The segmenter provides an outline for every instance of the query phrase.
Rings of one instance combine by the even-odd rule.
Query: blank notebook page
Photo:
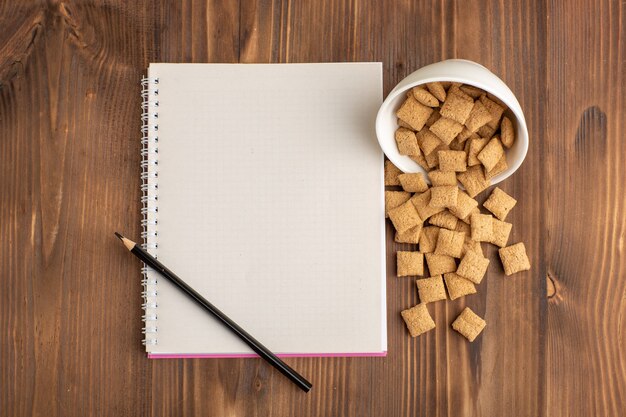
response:
[[[386,326],[384,250],[383,155],[377,143],[374,128],[376,112],[382,101],[382,75],[380,63],[330,64],[150,64],[149,78],[158,78],[158,259],[276,354],[317,355],[383,354],[386,350]],[[252,354],[251,349],[170,283],[149,272],[158,279],[156,344],[146,346],[151,358],[184,355],[233,356]]]

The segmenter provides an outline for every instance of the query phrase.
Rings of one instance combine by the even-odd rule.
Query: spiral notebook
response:
[[[272,351],[281,356],[384,356],[387,350],[386,335],[383,156],[374,136],[375,115],[382,101],[382,69],[380,63],[275,64],[158,64],[149,64],[148,77],[143,80],[142,171],[144,247]],[[144,269],[145,348],[150,358],[255,356],[251,349],[156,272]]]

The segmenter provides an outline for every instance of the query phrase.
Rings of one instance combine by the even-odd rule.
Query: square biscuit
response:
[[[425,156],[429,169],[430,170],[434,169],[438,166],[439,162],[438,155],[438,151],[442,150],[446,150],[450,149],[443,143],[430,153],[430,154]]]
[[[471,217],[471,239],[475,241],[482,242],[489,242],[493,237],[493,230],[492,226],[493,222],[493,216],[484,214],[473,214]]]
[[[460,219],[465,219],[474,209],[478,207],[478,202],[471,197],[464,191],[460,190],[457,197],[457,205],[453,208],[449,208],[450,212]]]
[[[433,109],[420,103],[411,95],[408,97],[397,111],[396,116],[410,126],[413,130],[418,131],[422,129],[433,111]]]
[[[483,207],[488,210],[492,213],[500,220],[504,221],[506,217],[511,210],[516,204],[517,200],[512,197],[498,187],[496,187],[492,192],[488,198],[483,204]]]
[[[468,251],[472,251],[478,254],[483,257],[484,257],[484,253],[482,249],[481,243],[473,240],[469,237],[468,236],[467,234],[464,243],[462,252],[462,256],[466,255]]]
[[[417,154],[419,149],[417,140],[415,132],[411,130],[401,127],[399,127],[395,133],[395,138],[399,153],[402,155],[413,155]]]
[[[444,87],[441,82],[432,82],[426,84],[426,88],[441,102],[445,101],[447,96],[446,89],[445,91]]]
[[[427,309],[425,304],[419,304],[411,308],[403,311],[402,310],[401,315],[412,338],[415,337],[435,328],[435,324]]]
[[[476,288],[473,282],[462,277],[457,274],[453,272],[444,274],[444,278],[445,284],[447,288],[450,300],[454,300],[461,297],[472,294],[476,294]]]
[[[450,230],[455,230],[457,224],[459,220],[452,214],[447,210],[442,211],[442,212],[435,214],[429,218],[430,225],[433,225]]]
[[[480,214],[480,210],[478,207],[474,207],[467,217],[460,219],[463,222],[469,225],[471,224],[471,216],[475,214]],[[471,232],[470,235],[471,237]]]
[[[471,227],[469,224],[462,221],[457,221],[456,227],[453,229],[456,231],[465,233],[466,236],[466,240],[471,238]]]
[[[407,192],[401,191],[385,191],[385,214],[388,218],[388,212],[393,209],[405,203],[411,198],[411,194]]]
[[[455,139],[457,139],[459,143],[464,144],[465,144],[466,140],[473,136],[474,134],[465,127],[464,127],[462,131],[459,133]]]
[[[424,169],[427,173],[430,169],[426,160],[423,154],[420,152],[419,154],[415,155],[409,155],[410,160],[411,159]]]
[[[491,120],[486,125],[490,127],[495,130],[499,127],[501,117],[505,109],[505,107],[483,95],[479,99],[486,108],[488,109],[492,116]]]
[[[431,199],[429,203],[430,207],[441,208],[455,207],[457,203],[458,188],[455,184],[454,186],[438,186],[430,188],[431,195]]]
[[[467,170],[467,154],[463,151],[443,150],[438,152],[439,166],[439,170],[444,171],[463,172]]]
[[[466,172],[464,172],[457,174],[457,178],[464,187],[469,196],[473,198],[477,196],[481,192],[490,186],[490,181],[485,178],[484,172],[481,166],[476,165],[468,168]]]
[[[491,243],[502,248],[506,246],[508,242],[509,236],[512,229],[512,224],[494,218],[492,221],[493,236],[489,243]]]
[[[425,127],[429,127],[433,125],[441,116],[439,112],[438,108],[434,108],[432,113],[430,117],[428,119],[425,124]],[[424,129],[421,130],[424,131]]]
[[[441,255],[433,253],[425,253],[425,257],[429,272],[431,276],[435,275],[439,275],[447,273],[456,271],[456,263],[453,257],[445,255]]]
[[[441,140],[434,134],[430,130],[426,129],[422,129],[422,130],[418,132],[416,136],[418,144],[422,151],[424,155],[429,155],[438,147],[442,144]]]
[[[486,321],[474,313],[469,307],[465,307],[464,309],[452,324],[452,328],[468,339],[472,343],[486,326]]]
[[[420,224],[402,233],[396,232],[394,240],[398,243],[418,244],[419,243],[423,227],[424,225]]]
[[[477,156],[480,152],[486,145],[490,139],[478,138],[469,140],[469,145],[467,157],[467,162],[468,166],[480,165],[482,163],[478,160]]]
[[[498,136],[494,136],[477,155],[477,159],[480,161],[487,171],[492,171],[499,161],[504,154],[504,149],[502,145]]]
[[[429,107],[439,107],[439,100],[422,85],[415,87],[410,91],[415,99],[422,104]]]
[[[490,112],[484,105],[481,101],[476,101],[465,123],[468,131],[473,133],[479,131],[477,130],[492,120],[492,116]]]
[[[474,100],[471,96],[464,92],[461,88],[464,85],[461,83],[453,83],[447,91],[448,95],[453,94],[454,94],[465,100],[469,102],[469,101],[473,102]]]
[[[527,256],[525,246],[523,242],[519,242],[510,246],[499,249],[499,255],[504,268],[505,275],[509,276],[517,272],[529,270],[531,266]]]
[[[428,172],[428,176],[431,182],[432,186],[456,186],[457,182],[456,175],[454,171],[448,171],[435,170]]]
[[[461,260],[457,269],[456,274],[468,279],[476,284],[480,284],[487,270],[490,261],[481,254],[469,249]]]
[[[477,99],[478,98],[482,95],[486,93],[482,89],[469,85],[465,84],[459,87],[461,91],[462,91],[473,99]]]
[[[424,258],[422,252],[410,251],[397,251],[397,277],[410,276],[419,276],[424,275]]]
[[[437,242],[439,232],[440,228],[433,226],[428,226],[423,228],[420,238],[419,245],[420,252],[425,254],[434,252]]]
[[[402,233],[423,223],[423,222],[411,201],[410,200],[389,211],[389,216],[397,232]]]
[[[407,128],[408,129],[413,130],[413,128],[401,119],[397,118],[397,123],[399,127]]]
[[[442,115],[440,118],[429,127],[429,130],[437,136],[445,145],[449,145],[452,141],[463,129],[463,125],[459,123],[454,120],[447,118]]]
[[[430,205],[431,197],[431,188],[425,192],[420,194],[415,194],[410,200],[414,205],[421,219],[425,221],[426,220],[433,215],[444,210],[444,208],[433,207]]]
[[[408,192],[425,192],[429,188],[426,182],[422,173],[409,173],[405,174],[400,174],[398,177],[399,180],[403,189]]]
[[[386,160],[384,166],[384,186],[399,186],[400,183],[398,179],[398,175],[402,174],[402,171],[393,164],[390,160]]]
[[[465,93],[461,94],[454,90],[452,93],[448,92],[446,100],[442,104],[440,111],[441,116],[453,120],[462,125],[466,122],[474,105],[474,100],[466,95]]]
[[[489,180],[493,178],[508,169],[508,165],[506,157],[506,152],[500,159],[493,169],[491,171],[487,171],[485,167],[484,172],[485,179]]]
[[[511,148],[513,145],[515,139],[515,135],[512,123],[509,118],[505,116],[502,119],[500,126],[501,134],[500,132],[501,140],[502,144],[507,148]]]
[[[450,256],[454,258],[460,258],[461,256],[463,246],[465,239],[465,235],[464,233],[441,228],[443,229],[440,229],[434,254]]]
[[[441,275],[437,275],[432,277],[421,279],[417,279],[416,283],[420,300],[420,303],[427,303],[447,299],[446,292],[443,279]]]

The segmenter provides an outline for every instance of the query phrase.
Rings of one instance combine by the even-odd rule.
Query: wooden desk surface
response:
[[[162,1],[1,1],[0,15],[0,415],[85,416],[89,415],[350,416],[626,416],[626,314],[625,211],[626,12],[623,2],[469,1],[347,1],[311,2],[282,0]],[[426,64],[453,57],[477,60],[498,74],[518,96],[528,122],[531,146],[524,165],[503,187],[520,201],[509,217],[514,224],[513,241],[526,241],[533,270],[506,279],[493,267],[477,294],[457,303],[438,303],[434,309],[438,330],[410,340],[397,312],[417,301],[413,281],[394,278],[396,248],[388,225],[388,299],[389,353],[386,358],[291,359],[287,360],[316,384],[312,392],[305,396],[261,360],[147,360],[140,344],[141,322],[139,265],[115,240],[113,230],[139,237],[139,80],[149,62],[284,62],[383,61],[385,94],[407,74]],[[446,327],[465,303],[485,315],[489,327],[477,342],[469,344]]]

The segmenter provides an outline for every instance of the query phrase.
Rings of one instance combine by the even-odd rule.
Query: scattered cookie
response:
[[[486,326],[486,321],[474,313],[469,307],[465,307],[461,313],[452,324],[452,328],[464,336],[471,342],[473,342]]]
[[[502,120],[500,128],[501,130],[501,141],[503,145],[507,148],[511,148],[513,145],[515,139],[513,126],[511,120],[505,116]]]
[[[396,230],[395,238],[395,242],[399,243],[418,244],[420,240],[421,235],[424,225],[420,224],[402,233],[398,233]]]
[[[397,232],[402,233],[423,223],[423,222],[411,201],[410,200],[389,211],[389,216]]]
[[[414,251],[397,251],[397,277],[410,276],[420,276],[424,275],[423,262],[424,264],[424,257],[422,253]]]
[[[464,219],[469,216],[474,209],[478,207],[478,202],[472,198],[465,192],[460,190],[457,197],[457,205],[453,208],[449,208],[450,212],[460,219]]]
[[[471,217],[471,236],[472,240],[480,242],[490,242],[493,238],[493,231],[492,224],[493,216],[489,215],[481,214],[473,214]]]
[[[516,204],[517,200],[512,197],[498,187],[496,187],[492,192],[488,198],[483,204],[483,207],[488,210],[492,213],[500,220],[504,221],[509,213]]]
[[[418,154],[419,149],[415,132],[411,130],[401,127],[399,127],[395,133],[395,138],[398,149],[401,155],[413,155]]]
[[[388,218],[388,212],[393,209],[405,203],[411,198],[411,194],[407,192],[401,191],[385,191],[385,213]]]
[[[465,125],[470,133],[476,132],[479,128],[485,125],[492,120],[492,116],[490,112],[484,105],[481,101],[476,101],[465,123]]]
[[[504,222],[494,218],[492,221],[493,238],[488,242],[500,247],[505,247],[507,244],[511,230],[513,225],[510,223]]]
[[[480,284],[487,270],[490,261],[480,254],[471,250],[466,252],[457,269],[456,274],[468,279],[476,284]]]
[[[491,171],[487,171],[485,167],[484,171],[485,179],[489,180],[494,177],[505,171],[508,167],[507,159],[506,158],[506,154],[503,154],[503,155],[495,166]]]
[[[474,105],[474,100],[464,93],[460,95],[458,91],[453,91],[452,93],[448,92],[447,97],[441,107],[440,112],[441,116],[453,120],[462,125],[466,122]]]
[[[497,129],[499,125],[501,117],[504,111],[504,107],[488,98],[487,96],[483,95],[479,99],[486,108],[488,109],[492,116],[491,121],[487,125],[493,129]]]
[[[446,292],[444,285],[443,279],[441,275],[437,275],[435,276],[423,279],[417,279],[416,283],[420,300],[420,303],[427,303],[447,299]]]
[[[411,91],[415,99],[422,104],[429,107],[438,107],[439,103],[438,99],[428,91],[421,86],[417,86],[419,87],[414,87]]]
[[[410,126],[413,130],[418,131],[422,129],[433,111],[433,109],[420,103],[412,96],[409,96],[403,103],[396,113],[396,116]]]
[[[468,167],[467,171],[457,174],[458,181],[463,185],[468,194],[472,198],[476,196],[481,192],[490,186],[490,181],[485,178],[484,172],[482,167],[479,165]]]
[[[434,252],[437,242],[439,232],[440,228],[433,226],[428,226],[423,228],[419,243],[420,252],[425,254]]]
[[[430,170],[435,169],[438,165],[439,164],[438,153],[439,150],[448,150],[448,147],[444,144],[443,143],[430,153],[430,154],[425,156],[426,161],[427,161],[429,171]]]
[[[457,184],[456,173],[453,171],[448,171],[435,170],[428,172],[428,176],[431,182],[432,186],[456,186]]]
[[[489,139],[485,138],[478,138],[469,140],[469,147],[467,155],[467,162],[468,166],[480,165],[481,163],[477,156],[479,154],[489,141]]]
[[[435,328],[435,324],[427,309],[425,304],[419,304],[409,309],[400,312],[403,319],[411,336],[415,337]]]
[[[429,127],[429,130],[437,136],[445,145],[449,145],[452,141],[463,129],[463,125],[454,120],[444,117],[442,113],[442,115],[433,125]]]
[[[426,253],[424,254],[430,275],[439,275],[447,273],[456,271],[456,263],[453,257],[449,256],[432,253]],[[440,229],[440,231],[446,229]]]
[[[440,171],[447,171],[462,172],[466,171],[467,167],[467,155],[464,151],[445,150],[441,151],[438,151],[439,167]]]
[[[429,203],[430,207],[440,208],[444,208],[455,207],[457,203],[458,192],[459,190],[455,184],[454,186],[438,186],[430,188],[431,195],[431,199]]]
[[[465,238],[465,234],[461,232],[458,232],[446,229],[440,229],[434,254],[449,256],[455,258],[460,258]],[[453,271],[445,271],[449,273]],[[431,270],[431,275],[433,274]]]
[[[403,172],[395,166],[391,161],[387,160],[386,159],[384,167],[384,186],[399,186],[400,184],[398,177]]]
[[[426,127],[429,127],[437,121],[441,116],[438,109],[434,109],[431,115],[428,119],[425,124]],[[422,129],[422,133],[423,132],[428,130]]]
[[[503,265],[505,275],[509,276],[518,272],[529,270],[531,266],[527,256],[525,246],[523,242],[520,242],[513,245],[499,249],[499,255]],[[430,264],[429,269],[430,271]]]
[[[420,148],[424,155],[429,155],[437,148],[442,144],[441,140],[434,134],[430,130],[426,129],[422,129],[416,136],[418,144]]]
[[[400,174],[398,177],[399,180],[403,189],[408,192],[419,192],[421,193],[427,191],[429,187],[424,178],[423,173],[410,173],[406,174]]]
[[[473,282],[458,275],[458,274],[452,272],[444,274],[444,278],[445,284],[447,288],[450,300],[454,300],[461,297],[472,294],[476,294],[476,288]]]
[[[415,194],[410,200],[413,204],[419,214],[420,218],[425,221],[426,220],[433,215],[444,210],[443,208],[432,207],[430,204],[431,198],[431,188],[429,190],[423,193],[419,194]]]
[[[498,136],[494,136],[477,155],[478,160],[481,162],[487,171],[491,171],[496,165],[504,154],[504,149],[502,145]]]
[[[441,102],[445,101],[447,96],[446,92],[441,82],[431,82],[433,83],[428,83],[426,84],[426,88]]]
[[[457,224],[459,220],[452,214],[447,210],[441,212],[434,215],[430,217],[429,221],[431,225],[439,226],[439,227],[451,230],[455,230]]]

